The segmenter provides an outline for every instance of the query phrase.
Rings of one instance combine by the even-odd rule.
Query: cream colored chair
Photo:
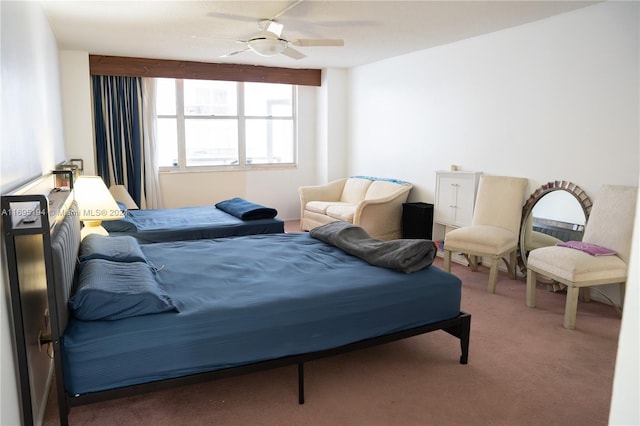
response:
[[[636,206],[637,187],[607,185],[603,185],[595,200],[587,223],[582,241],[616,251],[616,255],[594,256],[580,250],[565,247],[553,246],[535,249],[530,252],[527,261],[527,278],[526,305],[531,308],[536,307],[535,294],[538,273],[567,286],[567,294],[564,318],[564,328],[575,329],[578,299],[581,288],[585,301],[590,301],[589,286],[619,283],[621,300],[623,302]]]
[[[523,203],[528,180],[524,178],[514,177],[482,175],[479,182],[471,225],[452,230],[445,235],[444,250],[444,269],[449,272],[451,268],[451,256],[452,252],[468,254],[472,270],[477,271],[478,257],[485,257],[491,260],[489,276],[488,293],[495,293],[498,271],[499,260],[506,256],[510,257],[507,263],[509,274],[515,279],[516,273],[516,259]]]

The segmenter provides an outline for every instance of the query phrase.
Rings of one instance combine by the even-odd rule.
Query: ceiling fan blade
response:
[[[301,52],[294,49],[290,47],[288,47],[280,54],[282,54],[296,60],[302,59],[306,57],[306,55]]]
[[[229,20],[234,20],[244,22],[255,22],[255,17],[251,16],[247,16],[236,14],[224,13],[214,12],[210,12],[206,14],[206,16],[216,18],[220,18]]]
[[[297,6],[305,0],[299,0],[279,12],[275,15],[268,19],[272,21],[276,19],[280,16]]]
[[[340,39],[298,39],[296,40],[291,40],[290,43],[294,45],[303,47],[308,46],[308,47],[317,46],[344,46],[344,40]]]
[[[234,51],[231,52],[224,55],[220,56],[220,58],[230,57],[247,51],[251,49],[248,47],[246,47],[246,48]]]

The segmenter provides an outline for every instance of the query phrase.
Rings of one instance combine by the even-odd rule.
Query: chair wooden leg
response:
[[[448,272],[452,271],[451,270],[451,251],[445,249],[444,252],[444,262],[443,266],[445,271]]]
[[[469,255],[469,259],[470,267],[472,271],[477,272],[478,268],[478,256],[473,255]]]
[[[526,303],[527,307],[532,308],[536,307],[536,295],[537,275],[535,271],[528,269],[527,272]]]
[[[488,290],[487,288],[488,293],[495,293],[497,281],[498,273],[498,265],[499,259],[495,257],[491,259],[491,263],[489,277]]]
[[[569,329],[574,329],[576,320],[578,299],[580,287],[573,287],[569,286],[567,289],[567,296],[565,309],[564,320],[564,328]]]
[[[517,251],[515,250],[510,253],[509,268],[509,273],[512,279],[516,279],[516,270],[517,256],[516,258]]]
[[[581,296],[584,302],[590,302],[590,291],[589,287],[583,287],[579,289],[579,294],[578,292],[579,300]]]

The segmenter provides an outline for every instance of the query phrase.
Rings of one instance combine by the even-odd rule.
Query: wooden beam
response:
[[[192,79],[256,82],[317,86],[321,86],[321,69],[298,69],[232,64],[212,63],[185,61],[94,55],[89,55],[90,75],[99,75]]]

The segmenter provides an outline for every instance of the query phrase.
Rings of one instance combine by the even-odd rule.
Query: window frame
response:
[[[178,160],[178,164],[173,166],[159,165],[159,172],[186,172],[256,170],[263,169],[297,169],[298,160],[298,85],[285,83],[262,83],[263,84],[289,84],[291,88],[291,99],[292,105],[291,116],[275,116],[245,115],[244,100],[245,83],[261,83],[257,82],[234,81],[236,86],[237,104],[237,115],[203,116],[185,114],[184,107],[184,78],[166,78],[175,80],[175,95],[176,109],[175,114],[156,114],[156,119],[175,119],[177,135],[176,139]],[[187,119],[203,119],[210,120],[221,119],[225,120],[232,119],[237,120],[238,130],[238,139],[237,143],[238,153],[238,164],[187,166],[186,143],[186,128],[185,123]],[[279,163],[247,163],[246,152],[246,124],[248,119],[258,119],[278,121],[292,121],[292,161]],[[224,80],[210,80],[214,81],[226,81]]]

